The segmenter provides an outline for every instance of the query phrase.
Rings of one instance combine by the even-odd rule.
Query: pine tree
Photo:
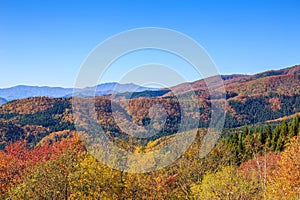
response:
[[[240,133],[239,137],[238,146],[238,151],[240,154],[244,153],[244,146],[243,141],[243,137]]]
[[[268,124],[266,130],[264,131],[266,136],[266,144],[268,148],[270,148],[272,144],[271,140],[272,142],[272,132],[270,124]]]
[[[248,127],[248,126],[245,126],[243,131],[243,135],[242,135],[244,139],[247,135],[251,134],[250,133],[250,131]]]
[[[253,133],[258,133],[258,129],[255,125]],[[260,128],[260,130],[261,130],[261,129]]]
[[[299,130],[299,118],[297,114],[296,117],[290,122],[289,127],[289,132],[288,137],[291,138],[297,135]]]
[[[266,150],[270,150],[270,149],[272,145],[271,138],[267,137],[266,142],[264,146],[264,147]]]
[[[284,146],[284,141],[283,136],[284,135],[280,134],[279,139],[278,139],[275,151],[280,152],[282,151]]]
[[[280,134],[280,126],[276,126],[276,127],[273,132],[272,135],[271,146],[273,151],[277,150],[276,149],[277,144]]]
[[[280,127],[281,131],[280,129],[280,133],[282,134],[282,139],[285,140],[285,138],[288,134],[289,130],[288,129],[288,125],[285,119],[281,124]]]
[[[231,135],[230,142],[231,147],[236,148],[238,145],[239,141],[239,137],[237,133],[238,132],[235,132]]]
[[[262,128],[261,128],[259,132],[258,139],[261,144],[265,144],[267,137],[265,130],[264,132]]]

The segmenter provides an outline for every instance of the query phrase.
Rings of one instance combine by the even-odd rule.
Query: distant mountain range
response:
[[[87,87],[83,89],[64,88],[60,87],[34,86],[26,86],[22,85],[9,88],[0,89],[0,106],[9,101],[31,97],[44,96],[54,98],[78,96],[84,97],[85,96],[106,96],[112,94],[123,94],[127,99],[134,91],[134,95],[130,97],[164,97],[173,96],[175,91],[176,94],[183,94],[188,92],[192,88],[195,93],[201,98],[208,98],[209,95],[205,80],[213,78],[212,76],[208,78],[189,83],[184,83],[168,88],[159,89],[157,88],[143,87],[132,83],[126,84],[121,84],[116,82],[100,84],[94,87]],[[232,97],[240,98],[261,95],[268,95],[271,93],[275,93],[279,95],[300,95],[300,83],[299,79],[300,69],[300,65],[295,65],[295,66],[278,70],[272,70],[252,75],[233,74],[231,75],[221,75],[222,79],[223,79],[228,98],[234,98]]]
[[[13,100],[26,98],[30,97],[45,96],[54,98],[63,97],[70,97],[73,95],[73,91],[75,92],[74,95],[81,96],[85,96],[89,93],[91,97],[95,93],[96,96],[104,96],[110,94],[122,93],[129,92],[140,92],[148,90],[150,91],[157,90],[156,88],[152,88],[139,86],[131,83],[127,84],[121,84],[115,82],[100,84],[95,87],[89,87],[82,89],[65,88],[59,87],[53,87],[41,86],[43,87],[35,86],[26,86],[22,85],[9,88],[0,89],[0,105],[9,101]]]

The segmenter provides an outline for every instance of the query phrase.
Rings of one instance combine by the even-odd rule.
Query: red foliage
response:
[[[74,137],[67,138],[55,143],[51,144],[45,144],[42,146],[32,149],[27,148],[25,141],[18,141],[5,147],[5,152],[0,150],[0,195],[5,193],[7,189],[16,183],[20,182],[21,178],[27,171],[29,169],[41,162],[47,161],[53,159],[55,159],[62,154],[66,152],[72,152],[74,155],[85,150],[78,136],[72,136]]]
[[[241,165],[240,170],[249,177],[254,176],[261,179],[267,175],[275,169],[280,159],[280,155],[272,153],[269,153],[264,156],[260,156],[252,159],[246,162]]]

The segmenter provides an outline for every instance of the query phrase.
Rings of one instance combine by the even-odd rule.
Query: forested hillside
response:
[[[209,155],[203,158],[199,158],[199,148],[201,144],[201,137],[206,131],[199,129],[197,138],[185,154],[171,165],[162,169],[142,174],[133,174],[111,169],[99,162],[86,151],[78,135],[83,134],[72,131],[65,131],[54,134],[43,140],[34,148],[28,146],[26,141],[20,141],[7,145],[4,151],[0,151],[0,183],[1,187],[0,194],[2,199],[114,199],[221,199],[258,199],[299,199],[300,183],[300,170],[299,166],[300,154],[299,118],[297,117],[288,123],[284,121],[273,129],[269,126],[251,129],[245,126],[243,130],[231,130],[221,138]],[[141,146],[130,146],[134,151],[143,152],[151,151],[159,146],[163,137]]]

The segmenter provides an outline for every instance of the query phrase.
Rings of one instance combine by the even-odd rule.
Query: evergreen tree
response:
[[[268,124],[266,129],[265,132],[267,137],[272,138],[272,132],[270,124]]]
[[[250,131],[248,127],[248,126],[245,126],[243,131],[243,135],[242,135],[244,139],[247,135],[251,134],[250,133]]]
[[[285,119],[281,124],[280,127],[280,133],[282,136],[282,140],[285,140],[285,137],[287,137],[289,130],[288,129],[288,125]]]
[[[297,114],[296,117],[290,122],[289,127],[289,132],[288,137],[291,138],[297,135],[299,130],[299,118]]]
[[[230,138],[230,144],[232,148],[237,148],[239,141],[239,137],[236,131],[234,132],[233,133]]]
[[[266,144],[268,148],[270,148],[272,144],[271,140],[272,142],[272,132],[270,124],[268,124],[266,130],[264,131],[266,136]]]
[[[277,150],[276,149],[277,144],[280,134],[280,126],[276,126],[272,134],[271,146],[273,151]]]
[[[253,133],[258,133],[258,129],[255,125]],[[260,130],[261,130],[261,129],[260,128]]]
[[[282,151],[284,146],[284,141],[283,136],[281,133],[277,142],[275,151],[280,152]]]
[[[244,153],[244,147],[243,140],[243,136],[241,133],[239,136],[238,147],[238,151],[240,154]]]
[[[258,149],[257,148],[255,140],[253,136],[253,134],[250,134],[245,137],[243,141],[244,149],[245,158],[248,159],[252,158],[254,152],[255,153],[256,153]]]
[[[267,137],[264,147],[266,150],[270,150],[270,149],[272,145],[271,138],[269,137]]]
[[[258,139],[261,144],[265,144],[267,137],[265,130],[264,132],[262,128],[261,128],[259,132]]]

